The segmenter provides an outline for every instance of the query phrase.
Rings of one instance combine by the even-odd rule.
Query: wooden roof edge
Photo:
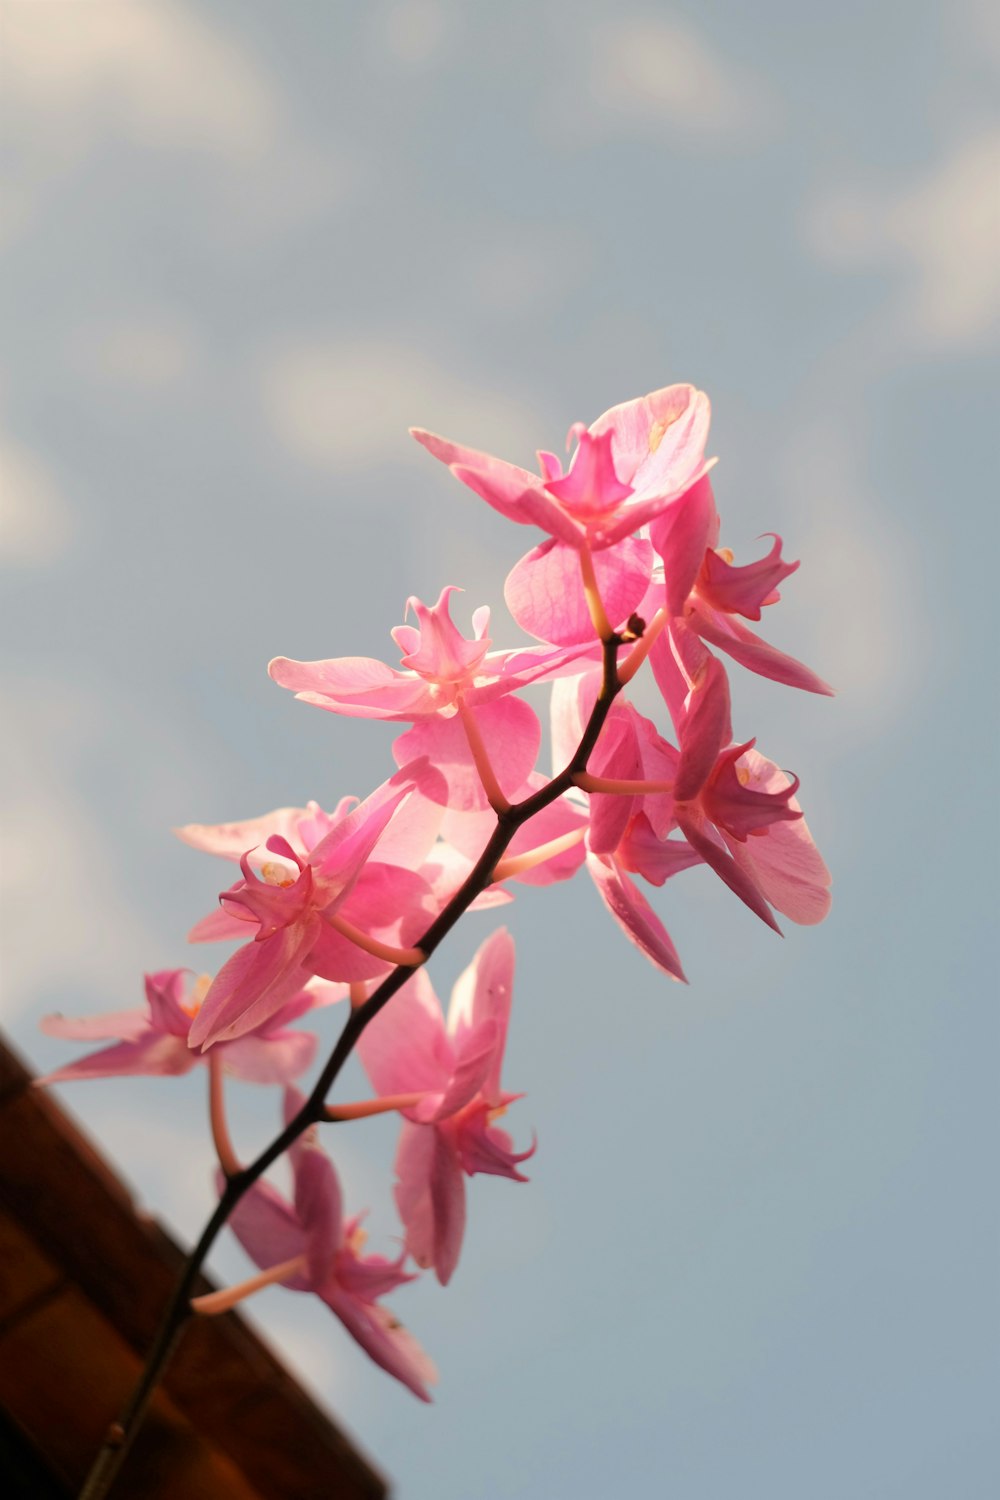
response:
[[[162,1308],[186,1256],[163,1225],[137,1208],[135,1197],[103,1155],[49,1092],[34,1087],[31,1073],[0,1033],[0,1133],[19,1148],[0,1153],[0,1207],[28,1232],[45,1253],[143,1359]],[[352,1493],[378,1500],[388,1496],[387,1482],[349,1436],[310,1397],[267,1343],[235,1312],[191,1323],[163,1382],[172,1400],[228,1458],[252,1473],[262,1495],[311,1494],[318,1483],[348,1482]],[[205,1277],[202,1290],[214,1289]],[[275,1487],[267,1488],[272,1469]]]

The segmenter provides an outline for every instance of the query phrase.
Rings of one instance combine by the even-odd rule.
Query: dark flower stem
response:
[[[142,1423],[145,1412],[192,1313],[190,1302],[200,1270],[220,1230],[244,1194],[308,1127],[325,1119],[327,1096],[365,1028],[415,971],[410,966],[397,966],[364,1003],[352,1011],[312,1091],[299,1112],[251,1164],[228,1177],[220,1201],[191,1252],[164,1314],[141,1376],[121,1416],[110,1427],[78,1500],[105,1500]],[[498,813],[497,826],[473,870],[416,944],[428,958],[474,901],[490,885],[494,870],[520,827],[566,792],[586,766],[612,705],[622,687],[617,668],[618,651],[626,640],[614,633],[602,642],[603,674],[601,689],[574,755],[564,770],[539,791]]]

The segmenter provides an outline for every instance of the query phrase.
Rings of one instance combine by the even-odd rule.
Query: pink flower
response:
[[[797,778],[788,779],[780,769],[755,751],[753,740],[732,745],[728,685],[722,664],[707,654],[680,711],[680,755],[672,796],[672,813],[685,838],[738,897],[768,925],[780,932],[771,911],[772,906],[798,923],[816,923],[829,911],[830,875],[814,845],[796,799]]]
[[[425,970],[420,970],[366,1028],[358,1044],[360,1058],[378,1095],[387,1096],[424,1091],[428,1097],[407,1112],[396,1160],[396,1201],[406,1229],[408,1250],[422,1267],[433,1267],[441,1284],[448,1283],[459,1258],[466,1217],[464,1175],[487,1173],[525,1181],[516,1166],[534,1152],[514,1153],[509,1137],[493,1123],[518,1096],[502,1091],[500,1076],[509,1018],[514,961],[514,942],[503,928],[486,940],[453,989],[447,1024]]]
[[[666,837],[675,826],[669,796],[593,791],[588,793],[589,808],[586,865],[601,898],[619,927],[653,964],[674,979],[686,982],[678,952],[663,922],[630,876],[635,873],[659,888],[670,877],[701,861],[701,857],[688,843]],[[614,782],[661,783],[675,776],[679,753],[658,735],[654,725],[623,699],[617,700],[588,764],[590,775]],[[556,684],[552,698],[552,731],[555,754],[562,757],[578,741],[598,689],[599,674],[592,673]]]
[[[460,479],[505,516],[518,523],[534,525],[572,548],[603,549],[636,532],[678,498],[705,472],[704,451],[710,417],[708,397],[689,385],[674,385],[609,409],[588,428],[578,423],[569,432],[578,444],[568,472],[563,474],[560,461],[553,453],[539,452],[540,476],[417,428],[412,435]]]
[[[532,708],[512,694],[518,689],[569,670],[583,651],[536,647],[490,651],[489,609],[479,608],[473,614],[473,638],[463,637],[450,618],[450,596],[458,590],[449,585],[432,607],[411,596],[406,607],[415,614],[419,626],[401,625],[391,632],[402,653],[400,671],[372,658],[349,657],[307,663],[276,657],[268,668],[273,679],[302,700],[339,714],[414,724],[394,744],[394,755],[401,768],[422,757],[443,772],[443,780],[428,793],[447,806],[469,810],[488,806],[481,767],[487,761],[502,793],[516,795],[533,769],[540,741],[540,727]]]
[[[781,556],[782,539],[774,534],[771,550],[765,558],[742,566],[735,566],[731,550],[718,548],[719,520],[710,481],[706,475],[672,507],[649,526],[652,544],[663,559],[666,607],[673,622],[683,621],[685,627],[761,676],[819,694],[832,695],[832,689],[809,668],[761,639],[743,623],[743,619],[760,620],[763,608],[779,601],[779,584],[799,567],[798,562],[786,563]],[[638,612],[650,614],[658,608],[662,596],[655,586]],[[670,648],[666,633],[653,649],[652,662],[662,661]]]
[[[623,624],[645,594],[654,560],[649,542],[634,535],[644,525],[672,508],[709,468],[704,459],[710,414],[707,396],[690,386],[677,384],[612,408],[588,428],[578,423],[569,431],[578,446],[567,474],[554,454],[539,452],[540,476],[415,428],[412,434],[459,478],[511,520],[540,527],[549,537],[519,561],[508,578],[504,594],[512,614],[523,628],[540,639],[566,646],[594,641],[596,595],[610,628]]]
[[[189,1046],[189,1034],[211,981],[206,974],[192,984],[190,970],[176,969],[145,975],[146,1008],[78,1019],[54,1015],[44,1018],[40,1028],[48,1035],[82,1041],[119,1039],[115,1045],[98,1050],[37,1080],[40,1084],[123,1075],[179,1075],[209,1059]],[[238,1040],[219,1044],[223,1071],[256,1083],[286,1083],[306,1070],[314,1060],[316,1036],[286,1029],[287,1024],[313,1008],[343,998],[348,991],[314,981]]]
[[[264,847],[273,857],[254,869],[250,851],[240,858],[243,879],[221,895],[225,919],[200,923],[191,936],[201,939],[243,935],[251,924],[257,927],[255,935],[228,960],[216,977],[191,1030],[191,1045],[207,1046],[242,1035],[280,1008],[310,973],[341,982],[376,977],[392,968],[393,957],[371,953],[350,935],[376,933],[375,942],[409,942],[412,930],[420,931],[431,918],[432,892],[418,874],[400,866],[369,862],[378,842],[426,769],[418,765],[396,775],[355,808],[342,804],[335,814],[297,820],[296,833],[310,848],[301,854],[283,834],[268,836]],[[224,844],[226,836],[212,830],[181,830],[189,842]]]
[[[395,1260],[361,1254],[366,1238],[359,1216],[343,1218],[341,1189],[333,1165],[320,1147],[313,1126],[288,1150],[294,1176],[294,1207],[267,1183],[259,1181],[247,1192],[230,1217],[229,1224],[249,1256],[261,1269],[285,1272],[275,1279],[291,1290],[313,1293],[326,1303],[370,1357],[423,1401],[431,1401],[427,1386],[438,1378],[432,1363],[416,1341],[377,1299],[416,1278],[403,1270],[405,1251]],[[289,1089],[286,1094],[286,1121],[301,1109],[302,1097]]]

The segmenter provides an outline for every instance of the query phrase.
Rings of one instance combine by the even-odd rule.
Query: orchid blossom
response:
[[[371,1023],[358,1045],[359,1056],[378,1094],[397,1095],[412,1090],[426,1091],[421,1104],[403,1111],[405,1120],[396,1159],[396,1200],[407,1234],[407,1247],[421,1267],[433,1267],[441,1284],[449,1282],[459,1257],[466,1219],[464,1176],[485,1173],[526,1181],[517,1166],[534,1152],[514,1152],[509,1137],[493,1123],[518,1096],[504,1091],[499,1083],[512,997],[514,945],[503,927],[485,941],[453,989],[447,1022],[425,971],[420,971],[402,988],[394,1003]]]
[[[265,1181],[255,1183],[231,1215],[230,1225],[248,1255],[265,1273],[238,1287],[195,1299],[195,1310],[209,1315],[222,1312],[265,1285],[278,1283],[291,1290],[316,1294],[327,1305],[370,1358],[425,1402],[432,1400],[427,1387],[437,1381],[435,1367],[416,1341],[378,1299],[416,1278],[404,1270],[405,1252],[392,1261],[378,1255],[361,1255],[366,1239],[361,1214],[344,1219],[341,1188],[332,1163],[319,1145],[314,1127],[300,1136],[288,1151],[294,1177],[294,1199],[291,1205]],[[290,1089],[286,1091],[285,1112],[286,1122],[300,1110],[304,1098]]]

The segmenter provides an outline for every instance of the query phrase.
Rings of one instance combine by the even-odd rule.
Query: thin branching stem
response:
[[[78,1500],[103,1500],[109,1493],[159,1383],[192,1312],[191,1299],[201,1268],[218,1234],[245,1193],[310,1125],[328,1119],[326,1098],[367,1025],[412,976],[413,966],[401,965],[395,968],[362,1003],[357,1003],[352,987],[352,1008],[340,1036],[313,1089],[299,1111],[254,1161],[227,1177],[222,1196],[186,1262],[164,1314],[139,1381],[119,1419],[111,1425]],[[518,829],[569,790],[586,767],[616,696],[622,689],[617,662],[623,639],[616,633],[602,640],[603,668],[601,688],[576,750],[567,766],[548,784],[519,803],[510,804],[498,811],[496,828],[470,874],[415,945],[424,957],[430,956],[477,897],[491,885],[495,870]]]

